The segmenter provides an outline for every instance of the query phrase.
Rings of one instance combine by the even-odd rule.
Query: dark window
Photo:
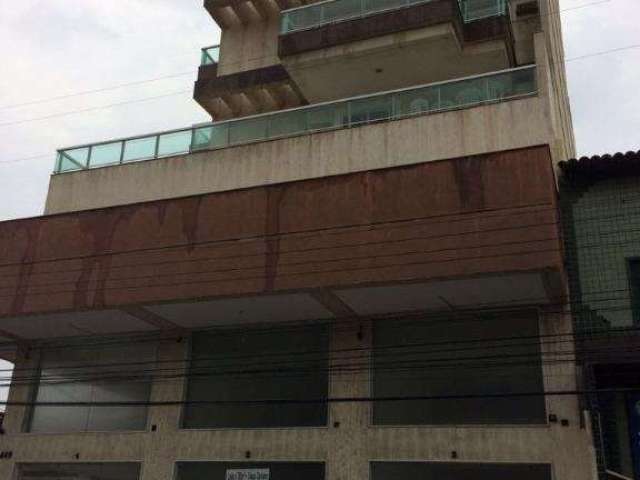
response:
[[[432,480],[476,480],[480,479],[503,480],[551,480],[551,470],[548,464],[501,464],[465,463],[389,462],[372,462],[371,467],[371,480],[386,480],[409,479]]]
[[[226,480],[228,470],[251,472],[268,470],[268,476],[269,480],[324,480],[324,464],[317,462],[281,462],[261,463],[239,462],[181,462],[177,464],[177,480],[200,480],[204,479],[213,480]]]
[[[630,260],[629,261],[629,272],[632,306],[634,324],[640,324],[640,258],[635,258]]]
[[[18,466],[18,480],[66,479],[118,480],[138,480],[140,472],[140,468],[139,464],[133,463],[89,463],[83,464],[43,463],[41,464],[23,464]]]
[[[402,401],[378,401],[373,404],[373,423],[381,425],[434,424],[520,424],[545,422],[545,405],[543,396],[502,396],[502,394],[543,392],[543,385],[538,332],[538,319],[535,313],[514,314],[463,319],[381,320],[374,324],[373,394],[376,398],[391,397],[427,397],[470,396],[466,398],[425,399]]]
[[[326,399],[328,390],[327,362],[328,330],[325,324],[276,330],[256,329],[194,334],[192,338],[191,362],[187,393],[187,401],[214,401],[307,400]],[[327,403],[284,403],[212,404],[189,404],[185,407],[183,423],[185,428],[255,428],[309,426],[325,426],[327,421]]]

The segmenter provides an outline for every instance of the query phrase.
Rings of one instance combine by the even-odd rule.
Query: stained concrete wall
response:
[[[267,21],[259,22],[253,22],[247,25],[239,24],[231,28],[222,30],[220,49],[220,60],[218,66],[218,75],[225,75],[280,64],[278,53],[279,18],[272,18]]]
[[[543,33],[536,35],[536,54],[538,70],[538,95],[510,101],[368,125],[349,129],[342,129],[160,159],[55,175],[51,177],[45,211],[49,214],[231,190],[419,163],[539,145],[550,145],[554,162],[565,159],[569,150],[555,100],[548,51]]]
[[[46,207],[47,214],[73,211],[229,190],[399,166],[538,145],[548,144],[552,135],[544,103],[538,96],[524,99],[431,115],[258,143],[150,161],[57,175],[51,177]]]
[[[589,429],[582,428],[577,399],[571,396],[547,396],[546,411],[569,421],[568,427],[555,423],[532,426],[496,426],[476,425],[378,427],[370,425],[371,407],[368,403],[342,403],[330,405],[328,426],[322,428],[183,430],[179,428],[181,410],[179,406],[154,407],[150,409],[149,428],[144,432],[105,433],[41,434],[20,433],[26,408],[10,406],[5,421],[6,434],[0,437],[0,450],[13,452],[12,459],[0,461],[0,478],[10,479],[16,462],[63,462],[126,461],[142,462],[142,480],[173,480],[174,462],[193,460],[245,460],[245,452],[251,451],[251,461],[326,461],[326,480],[366,480],[369,474],[369,461],[378,460],[451,461],[451,452],[456,450],[460,462],[508,462],[551,463],[555,480],[595,480],[595,467]],[[364,370],[330,376],[330,397],[369,396],[369,373]],[[543,365],[546,390],[570,390],[575,388],[574,366],[570,363]],[[350,329],[340,325],[332,334],[332,350],[370,347],[372,333],[366,327],[360,336],[357,325]],[[540,329],[542,335],[571,332],[570,316],[557,313],[557,308],[540,311]],[[169,401],[183,398],[184,382],[180,379],[155,380],[152,391],[152,401]],[[186,345],[171,339],[161,346],[159,360],[183,360],[186,354]],[[24,401],[29,399],[27,386],[16,386],[11,389],[10,401]],[[549,344],[542,347],[548,354],[553,349],[566,353],[567,345]],[[17,361],[17,368],[34,366],[35,358]],[[339,355],[333,361],[344,362]],[[151,424],[158,430],[151,431]]]
[[[0,251],[4,260],[0,268],[0,318],[58,311],[73,311],[222,296],[236,296],[403,281],[421,281],[516,272],[547,272],[549,295],[562,297],[562,289],[554,286],[563,271],[555,187],[549,149],[545,146],[523,149],[269,186],[0,223]]]

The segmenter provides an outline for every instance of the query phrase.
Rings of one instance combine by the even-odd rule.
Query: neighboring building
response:
[[[640,153],[627,153],[562,162],[561,201],[564,220],[566,253],[576,328],[584,370],[585,387],[590,390],[608,390],[589,397],[588,401],[593,417],[596,444],[601,472],[611,471],[633,479],[640,479],[640,370],[640,272]]]
[[[12,454],[0,462],[0,479],[69,478],[167,480],[290,480],[387,480],[401,478],[584,480],[597,476],[590,422],[574,394],[577,380],[572,341],[555,341],[572,335],[554,164],[575,156],[564,70],[557,0],[431,0],[408,2],[335,0],[305,5],[284,0],[206,0],[205,7],[223,29],[221,47],[205,49],[193,96],[217,121],[188,129],[59,150],[44,216],[0,223],[0,334],[7,343],[2,355],[16,362],[1,450]]]

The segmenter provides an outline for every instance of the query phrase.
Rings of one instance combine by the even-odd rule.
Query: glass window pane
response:
[[[66,162],[71,164],[76,165],[76,168],[86,168],[88,160],[89,152],[89,147],[80,148],[60,151],[64,158]]]
[[[143,406],[111,406],[105,407],[95,406],[90,409],[87,431],[143,430],[146,428],[147,416],[147,408]],[[147,379],[140,381],[125,380],[120,382],[115,381],[107,382],[93,382],[93,394],[92,401],[97,402],[143,402],[148,400],[150,395],[151,382]]]
[[[321,4],[322,10],[322,19],[323,23],[329,23],[359,16],[363,14],[361,0],[337,0],[335,1]]]
[[[526,94],[535,92],[536,88],[536,70],[532,68],[516,71],[511,73],[512,80],[511,78],[512,85],[511,89],[512,95]]]
[[[363,0],[364,5],[365,13],[374,13],[378,11],[381,11],[393,9],[400,8],[409,4],[409,0]]]
[[[195,129],[194,132],[192,150],[196,150],[220,148],[228,146],[229,125],[225,123],[222,124],[209,126]]]
[[[56,167],[55,172],[61,172],[80,170],[87,167],[85,166],[81,166],[76,163],[70,159],[65,153],[67,152],[59,152],[57,156],[56,163]]]
[[[261,117],[254,119],[242,120],[229,123],[229,144],[239,144],[259,140],[267,139],[267,126],[268,122],[266,117]]]
[[[455,83],[456,88],[457,86],[456,101],[459,106],[466,106],[475,105],[487,100],[487,84],[486,79],[482,78],[477,79],[471,79]]]
[[[151,159],[155,157],[156,136],[148,137],[129,140],[125,141],[123,162],[136,161]]]
[[[547,464],[528,464],[506,463],[499,464],[456,462],[458,463],[438,462],[371,462],[371,480],[395,480],[402,479],[441,480],[469,480],[473,479],[494,480],[552,480],[551,467]]]
[[[122,150],[122,141],[92,146],[91,153],[89,160],[89,164],[90,168],[108,165],[119,164]]]
[[[306,121],[306,110],[297,110],[297,111],[275,114],[269,118],[269,137],[271,138],[299,133],[307,130]]]
[[[307,119],[309,131],[336,128],[342,127],[348,123],[346,103],[342,103],[314,108],[307,111]]]
[[[190,130],[183,131],[160,135],[158,151],[158,157],[159,157],[189,153],[190,150],[192,131]]]
[[[396,94],[395,113],[396,116],[405,116],[424,113],[439,109],[439,102],[438,89],[436,88],[428,87],[423,89],[407,91]]]
[[[351,120],[352,125],[388,119],[391,117],[392,109],[392,96],[390,95],[378,96],[380,97],[367,98],[350,102]]]
[[[191,149],[193,151],[205,149],[211,148],[210,147],[213,131],[213,127],[209,126],[210,127],[205,127],[194,129],[193,133]]]
[[[324,464],[319,462],[207,462],[179,462],[177,465],[177,480],[227,480],[227,471],[231,470],[236,471],[245,471],[245,472],[261,470],[261,471],[268,470],[270,480],[324,480]]]
[[[210,47],[202,50],[201,59],[201,64],[202,66],[217,64],[219,61],[219,46],[213,46],[215,47]]]
[[[41,360],[41,373],[35,397],[37,402],[81,402],[148,401],[150,393],[151,377],[146,371],[153,368],[156,352],[154,344],[137,345],[86,349],[76,348],[44,351]],[[146,425],[146,406],[34,406],[31,412],[30,432],[60,432],[122,430],[143,430]],[[127,366],[124,374],[122,364]]]
[[[285,33],[312,27],[320,24],[322,20],[322,11],[321,6],[312,6],[295,10],[285,13],[283,18],[281,28],[282,33]]]
[[[328,331],[325,325],[314,325],[299,331],[277,331],[256,329],[194,334],[192,340],[192,358],[187,389],[187,400],[214,401],[284,399],[309,399],[326,398],[328,390],[327,363]],[[216,404],[186,405],[184,412],[184,428],[260,428],[298,426],[326,426],[327,416],[327,404],[277,404]],[[255,369],[258,364],[262,371],[238,376],[237,371]]]
[[[138,480],[140,475],[140,465],[136,463],[124,463],[111,462],[107,463],[44,463],[24,464],[18,465],[18,475],[17,480],[36,480],[51,479],[80,480],[84,479],[99,480]]]
[[[374,360],[372,389],[374,397],[477,395],[477,398],[388,402],[378,402],[373,404],[373,419],[375,424],[384,425],[466,424],[537,424],[546,422],[544,396],[534,396],[489,398],[483,395],[532,392],[543,391],[539,342],[497,341],[492,339],[501,338],[538,337],[537,315],[526,312],[473,318],[453,318],[430,321],[426,318],[419,320],[377,321],[374,326]],[[464,342],[469,348],[447,350],[447,344],[452,345]],[[510,361],[490,359],[499,356],[514,359]],[[406,345],[401,351],[391,348],[395,345]]]

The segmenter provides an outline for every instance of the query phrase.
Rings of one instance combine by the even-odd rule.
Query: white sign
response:
[[[226,472],[226,480],[270,480],[270,470],[267,468],[259,468],[257,469],[228,469]]]

